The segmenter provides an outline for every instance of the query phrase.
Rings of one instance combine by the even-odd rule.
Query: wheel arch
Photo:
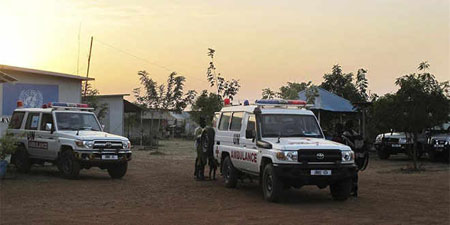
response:
[[[266,165],[274,162],[272,160],[271,158],[266,156],[262,156],[260,166],[260,171],[259,169],[260,175],[261,178],[262,176],[262,174]]]

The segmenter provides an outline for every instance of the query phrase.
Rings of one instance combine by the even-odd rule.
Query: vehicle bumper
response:
[[[407,149],[408,149],[413,146],[411,145],[413,144],[379,144],[375,146],[378,151],[382,150],[390,154],[402,153],[406,153]]]
[[[433,151],[437,153],[448,153],[450,150],[450,145],[444,145],[441,147],[442,146],[436,147],[438,146],[433,146],[431,147],[431,151]]]
[[[334,164],[297,164],[293,165],[289,164],[274,164],[274,167],[276,175],[281,178],[284,182],[294,186],[313,185],[318,185],[325,186],[336,182],[341,180],[353,178],[357,176],[357,166],[354,164],[342,164],[338,165]],[[311,170],[331,170],[331,175],[311,175]]]
[[[132,158],[132,153],[130,150],[110,151],[82,150],[78,150],[80,151],[75,151],[75,156],[78,160],[84,164],[94,165],[107,164],[121,163],[123,162],[130,161]],[[105,157],[110,157],[106,160]],[[115,158],[110,158],[113,157]]]

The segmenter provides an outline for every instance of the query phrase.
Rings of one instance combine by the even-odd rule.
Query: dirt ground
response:
[[[221,176],[217,181],[198,182],[193,179],[193,163],[195,156],[192,141],[164,141],[159,150],[165,154],[152,154],[148,151],[134,151],[134,158],[130,163],[127,175],[121,180],[111,180],[106,172],[96,168],[81,171],[80,180],[67,180],[60,177],[55,167],[49,166],[33,168],[30,174],[11,174],[15,177],[0,182],[0,224],[407,224],[450,224],[450,170],[448,164],[421,161],[426,172],[410,174],[400,172],[400,168],[405,167],[409,162],[404,155],[394,156],[389,160],[380,161],[373,156],[368,169],[360,174],[360,195],[345,202],[336,202],[332,200],[328,188],[321,190],[314,186],[288,190],[281,203],[269,203],[264,201],[256,180],[253,184],[248,181],[239,184],[237,189],[225,189]]]

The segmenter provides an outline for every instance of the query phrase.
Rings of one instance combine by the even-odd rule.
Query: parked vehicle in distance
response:
[[[405,153],[408,157],[412,158],[413,141],[411,135],[406,135],[405,132],[392,132],[388,133],[378,134],[375,140],[374,145],[376,149],[378,157],[381,159],[388,159],[391,155],[395,155],[401,153]],[[427,137],[426,133],[421,133],[423,134],[419,134],[418,140],[417,153],[417,158],[421,158],[426,151],[427,147]]]
[[[131,144],[128,139],[124,137],[103,132],[103,128],[100,124],[96,116],[86,104],[63,103],[55,102],[44,105],[42,108],[17,108],[13,113],[7,132],[12,133],[19,141],[19,148],[12,157],[12,161],[21,172],[28,172],[33,164],[42,164],[49,162],[56,165],[63,176],[67,178],[77,178],[81,169],[88,169],[92,167],[98,167],[102,169],[106,169],[112,178],[121,178],[126,174],[128,163],[131,158]]]
[[[352,180],[356,175],[356,167],[354,159],[354,153],[349,146],[326,140],[313,112],[305,108],[306,102],[297,100],[288,101],[284,100],[258,100],[255,105],[249,105],[247,100],[242,106],[227,106],[217,113],[212,128],[205,129],[208,142],[203,146],[209,146],[214,149],[214,157],[219,162],[221,171],[225,181],[225,186],[229,188],[236,187],[238,180],[246,177],[259,178],[264,198],[268,201],[278,201],[283,191],[291,187],[299,188],[305,185],[315,185],[322,189],[330,186],[330,191],[334,200],[346,200],[350,195],[352,187]]]
[[[449,155],[450,147],[450,123],[445,123],[440,126],[434,128],[431,137],[430,137],[428,142],[429,146],[428,150],[428,154],[430,161],[436,162],[439,161],[443,161],[450,162],[450,153]]]

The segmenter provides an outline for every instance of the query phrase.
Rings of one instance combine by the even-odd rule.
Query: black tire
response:
[[[432,150],[428,152],[428,156],[430,161],[433,162],[438,162],[439,160],[439,154],[436,152]]]
[[[108,168],[107,170],[111,178],[115,179],[119,179],[123,177],[126,173],[127,172],[127,168],[128,162],[123,162],[125,163],[115,164],[113,165]]]
[[[377,154],[380,160],[381,159],[388,159],[390,155],[387,151],[384,150],[384,147],[379,146],[381,147],[377,148]]]
[[[22,173],[28,173],[30,170],[32,164],[27,151],[25,148],[25,147],[22,146],[18,148],[14,155],[14,163],[18,171]]]
[[[330,185],[330,191],[332,196],[334,200],[339,201],[343,201],[347,200],[351,193],[353,185],[352,179],[344,179],[346,180],[342,180]]]
[[[276,202],[279,200],[283,190],[284,185],[274,171],[273,165],[270,163],[266,165],[265,164],[264,172],[263,170],[262,185],[264,199],[270,202]]]
[[[234,167],[229,156],[227,156],[224,160],[222,170],[223,175],[225,183],[225,187],[230,188],[234,188],[237,186],[238,178],[238,172]]]
[[[66,150],[61,153],[58,162],[59,163],[58,170],[59,168],[62,175],[62,176],[69,179],[73,179],[77,178],[81,169],[81,166],[71,150]]]

